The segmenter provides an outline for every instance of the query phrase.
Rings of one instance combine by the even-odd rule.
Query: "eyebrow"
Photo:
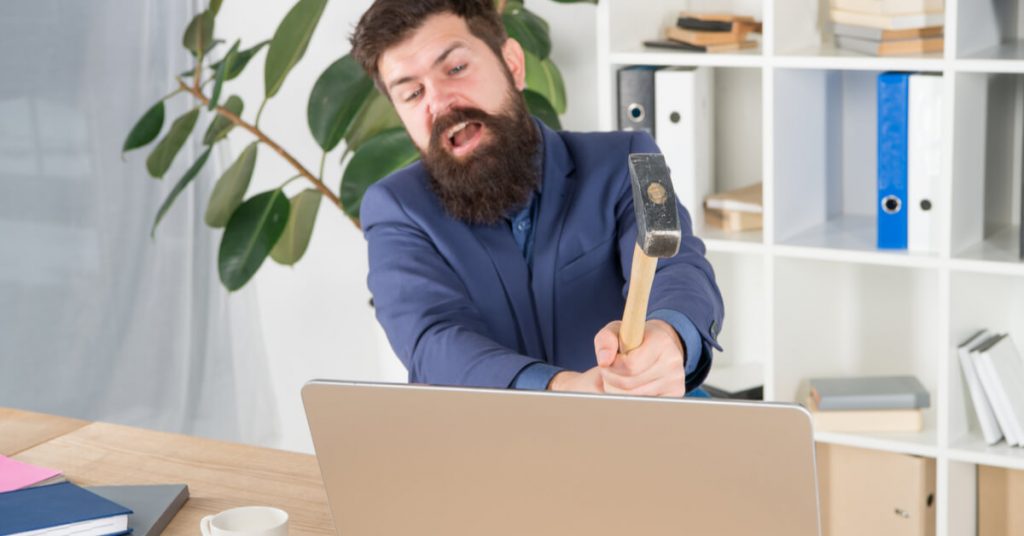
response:
[[[445,61],[452,52],[460,48],[466,48],[465,44],[461,42],[455,42],[444,50],[435,60],[432,65],[432,68],[435,67]],[[396,86],[410,82],[416,79],[412,76],[405,76],[390,83],[388,86],[389,91]]]

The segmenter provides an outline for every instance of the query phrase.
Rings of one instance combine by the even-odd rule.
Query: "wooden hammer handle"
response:
[[[633,256],[628,294],[619,335],[621,352],[626,353],[636,348],[642,343],[645,330],[647,312],[649,297],[658,261],[657,257],[650,257],[644,253],[640,246],[636,244]]]

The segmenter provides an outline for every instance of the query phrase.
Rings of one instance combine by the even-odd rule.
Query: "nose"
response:
[[[429,98],[429,109],[432,120],[436,120],[452,109],[456,103],[456,96],[451,92],[447,90],[444,84],[433,84],[427,88]]]

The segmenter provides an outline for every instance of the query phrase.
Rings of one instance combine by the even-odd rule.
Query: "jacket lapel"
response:
[[[572,197],[576,183],[573,173],[574,166],[568,150],[560,136],[539,122],[544,142],[544,155],[541,203],[534,232],[533,247],[532,292],[536,307],[536,313],[542,335],[548,361],[555,360],[555,338],[557,333],[554,314],[555,284],[557,253],[566,213],[566,203]]]
[[[530,278],[526,262],[507,225],[502,223],[488,226],[480,225],[470,226],[472,232],[490,257],[494,268],[502,283],[507,299],[513,310],[522,346],[527,355],[540,359],[545,359],[545,354],[540,335],[528,282]]]

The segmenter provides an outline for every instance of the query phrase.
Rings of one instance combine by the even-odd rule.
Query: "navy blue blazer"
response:
[[[488,226],[467,224],[449,217],[428,187],[428,173],[419,161],[379,181],[367,190],[359,212],[369,252],[369,282],[378,318],[392,346],[408,370],[411,383],[507,388],[522,369],[538,361],[581,372],[596,366],[593,337],[607,323],[622,317],[636,235],[636,225],[627,160],[628,153],[660,152],[649,134],[638,132],[578,133],[553,131],[543,126],[543,183],[534,237],[532,267],[528,265],[506,221]],[[709,357],[723,322],[723,302],[701,240],[693,235],[688,211],[679,205],[683,241],[677,256],[659,261],[648,310],[670,309],[684,314],[700,332],[704,355]],[[687,379],[687,390],[700,386],[710,369],[711,359],[705,359]]]

